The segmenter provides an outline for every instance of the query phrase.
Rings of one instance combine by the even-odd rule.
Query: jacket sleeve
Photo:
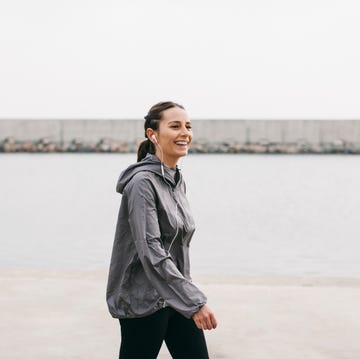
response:
[[[129,222],[131,232],[139,258],[141,262],[147,277],[159,294],[165,301],[168,305],[183,315],[187,318],[191,318],[193,314],[199,310],[206,302],[207,298],[194,284],[183,276],[176,266],[171,257],[164,249],[161,242],[161,236],[156,205],[155,193],[149,178],[137,178],[126,190],[128,200]]]

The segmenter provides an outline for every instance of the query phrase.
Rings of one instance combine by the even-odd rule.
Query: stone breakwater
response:
[[[189,152],[196,153],[241,153],[282,154],[360,154],[360,120],[193,120],[194,139]],[[0,151],[5,153],[20,152],[39,153],[70,152],[97,153],[101,152],[114,153],[133,153],[137,151],[138,145],[144,138],[140,136],[144,133],[143,120],[0,120]]]
[[[193,141],[189,153],[222,153],[226,154],[233,153],[283,154],[360,154],[360,146],[340,140],[328,143],[312,144],[306,142],[290,143],[278,143],[265,141],[244,144],[235,142],[213,142]],[[112,140],[108,139],[101,139],[95,143],[85,142],[79,139],[74,139],[67,143],[62,143],[55,142],[47,138],[42,138],[31,141],[20,141],[10,137],[0,142],[0,152],[11,153],[19,152],[38,153],[65,153],[69,152],[90,153],[135,153],[138,147],[138,143]]]

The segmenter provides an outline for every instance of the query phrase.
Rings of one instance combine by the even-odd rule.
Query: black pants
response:
[[[208,355],[206,343],[203,331],[198,329],[192,319],[187,319],[170,307],[166,307],[148,316],[140,318],[120,319],[121,331],[121,343],[119,359],[156,359],[164,339],[171,356],[175,359],[209,359]]]

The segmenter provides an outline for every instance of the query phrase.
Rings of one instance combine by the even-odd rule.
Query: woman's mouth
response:
[[[186,141],[177,141],[174,143],[182,148],[187,148],[188,142]]]

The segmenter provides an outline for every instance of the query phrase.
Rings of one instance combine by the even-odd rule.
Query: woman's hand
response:
[[[206,304],[200,308],[200,310],[193,315],[192,318],[195,322],[197,328],[206,330],[207,328],[208,330],[215,329],[217,326],[217,322],[215,318],[214,314]]]

